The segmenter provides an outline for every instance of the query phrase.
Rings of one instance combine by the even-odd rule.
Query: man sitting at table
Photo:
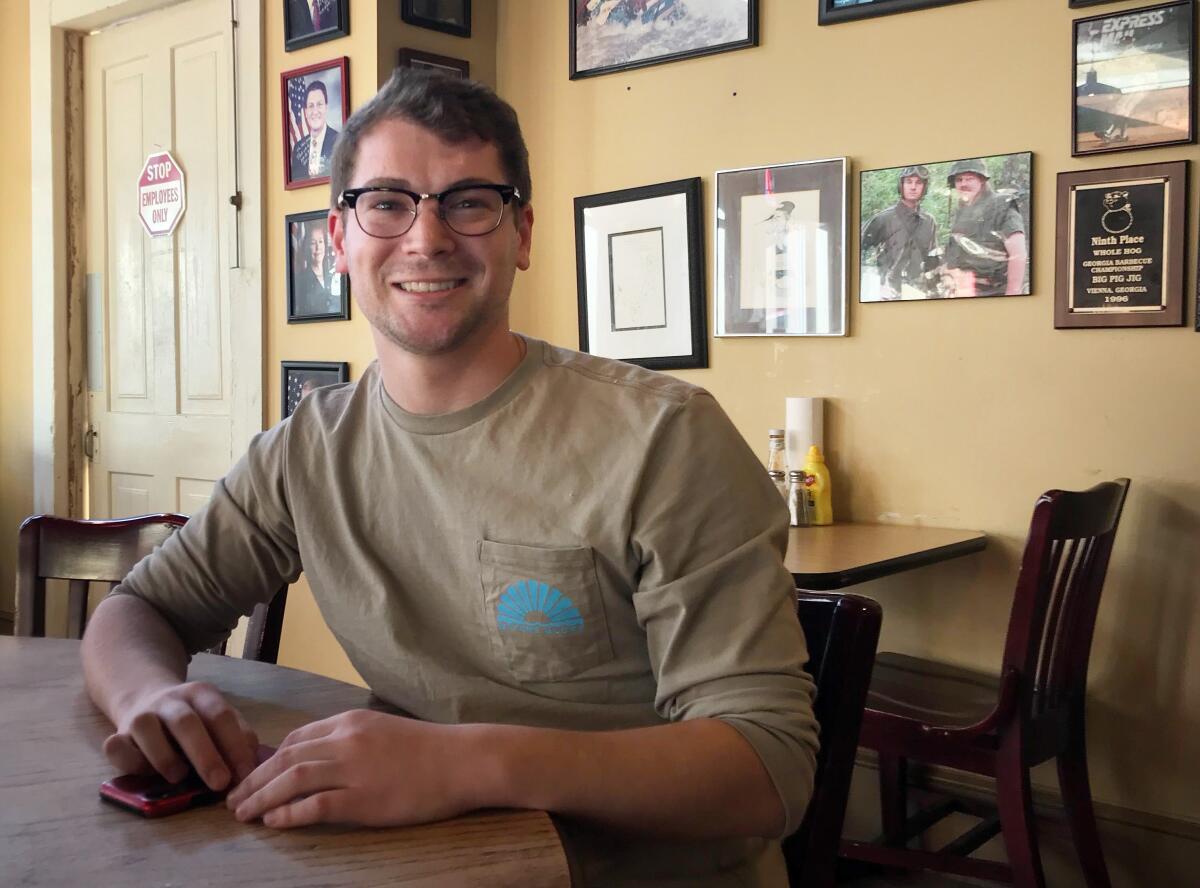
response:
[[[579,884],[785,885],[777,838],[798,828],[811,792],[817,742],[803,634],[794,615],[792,579],[781,561],[787,538],[786,510],[760,464],[710,394],[680,380],[509,332],[508,302],[516,270],[528,268],[533,220],[527,152],[513,109],[482,84],[400,68],[380,93],[349,120],[334,155],[329,223],[336,260],[372,330],[377,356],[357,383],[322,388],[301,401],[291,417],[258,437],[189,523],[140,564],[95,612],[82,646],[89,692],[117,727],[103,747],[114,768],[183,778],[189,761],[214,789],[237,783],[227,801],[238,818],[281,828],[333,821],[376,825],[425,823],[487,806],[540,809],[557,813]],[[268,762],[254,769],[254,732],[212,685],[186,681],[187,654],[206,648],[302,569],[331,630],[372,691],[414,718],[368,711],[349,712],[293,731]]]

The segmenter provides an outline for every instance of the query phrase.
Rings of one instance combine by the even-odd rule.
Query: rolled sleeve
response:
[[[633,602],[646,635],[657,686],[655,706],[660,716],[673,721],[698,718],[717,718],[735,727],[756,751],[778,792],[786,812],[785,836],[800,826],[811,795],[818,738],[812,707],[815,686],[803,667],[808,658],[804,635],[794,611],[794,585],[781,559],[787,543],[787,511],[764,470],[712,397],[702,393],[686,401],[664,430],[648,464],[635,513],[634,540],[640,551],[643,574]]]

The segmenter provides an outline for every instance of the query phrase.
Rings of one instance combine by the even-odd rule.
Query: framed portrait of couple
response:
[[[287,320],[288,324],[333,320],[346,320],[350,318],[349,277],[334,270],[332,246],[327,223],[327,210],[316,211],[286,215]]]
[[[333,150],[341,129],[349,115],[348,57],[343,57],[281,72],[281,100],[285,187],[289,190],[329,182]]]
[[[349,12],[350,0],[283,0],[285,40],[285,51],[290,52],[303,47],[349,35]]]

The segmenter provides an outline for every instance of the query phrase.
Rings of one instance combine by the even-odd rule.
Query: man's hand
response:
[[[125,708],[117,720],[117,730],[104,741],[103,752],[119,773],[159,773],[172,782],[179,782],[187,776],[189,762],[212,790],[221,790],[249,775],[256,765],[257,737],[238,711],[231,706],[216,687],[206,682],[189,682],[169,685],[148,691]]]
[[[461,774],[472,769],[464,759],[462,744],[458,742],[468,727],[433,724],[366,710],[355,710],[307,725],[289,733],[274,755],[247,777],[227,798],[227,805],[242,822],[260,818],[268,827],[285,828],[330,822],[379,826],[423,823],[451,817],[477,807],[470,793],[463,792]]]

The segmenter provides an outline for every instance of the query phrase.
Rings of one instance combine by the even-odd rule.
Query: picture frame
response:
[[[401,0],[401,17],[404,22],[420,27],[439,31],[468,39],[471,35],[471,0]]]
[[[302,399],[315,387],[349,382],[349,362],[289,361],[281,361],[281,420],[290,417]]]
[[[328,229],[328,210],[317,210],[286,215],[285,222],[287,324],[334,320],[348,320],[350,316],[350,287],[348,275],[334,271],[332,246]]]
[[[844,157],[718,171],[716,175],[715,228],[715,335],[719,337],[750,336],[847,336],[847,293],[846,252],[848,160]]]
[[[1119,2],[1119,0],[1068,0],[1068,6],[1071,8],[1083,8],[1108,3]]]
[[[1077,156],[1195,142],[1195,90],[1196,68],[1193,0],[1174,0],[1153,6],[1115,11],[1073,21],[1073,49],[1071,154]]]
[[[859,194],[859,303],[868,303],[1026,295],[1031,294],[1033,226],[1033,154],[1029,151],[947,161],[914,163],[861,172]]]
[[[759,42],[759,0],[715,0],[704,9],[720,7],[720,15],[692,11],[682,4],[655,3],[642,10],[640,17],[622,4],[597,7],[579,0],[559,0],[569,5],[569,78],[576,79],[632,70],[644,67],[757,46]],[[647,28],[654,28],[656,39],[649,47],[644,38]]]
[[[453,77],[470,78],[469,61],[426,52],[408,47],[398,49],[398,67],[404,67],[430,69],[439,71]]]
[[[285,51],[290,52],[307,46],[350,35],[349,16],[350,0],[283,0]]]
[[[823,26],[860,19],[932,8],[956,3],[967,2],[967,0],[816,0],[818,7],[818,24]]]
[[[702,208],[701,179],[697,177],[579,197],[574,199],[580,350],[657,370],[704,368],[708,366],[704,245],[701,218]]]
[[[1170,162],[1058,173],[1057,186],[1057,238],[1055,312],[1055,328],[1179,326],[1184,323],[1187,200],[1189,168],[1186,160]]]
[[[345,56],[281,72],[281,116],[283,151],[284,188],[290,190],[329,182],[329,162],[342,126],[349,115],[349,58]],[[313,153],[313,135],[319,122],[321,133],[315,159]]]

